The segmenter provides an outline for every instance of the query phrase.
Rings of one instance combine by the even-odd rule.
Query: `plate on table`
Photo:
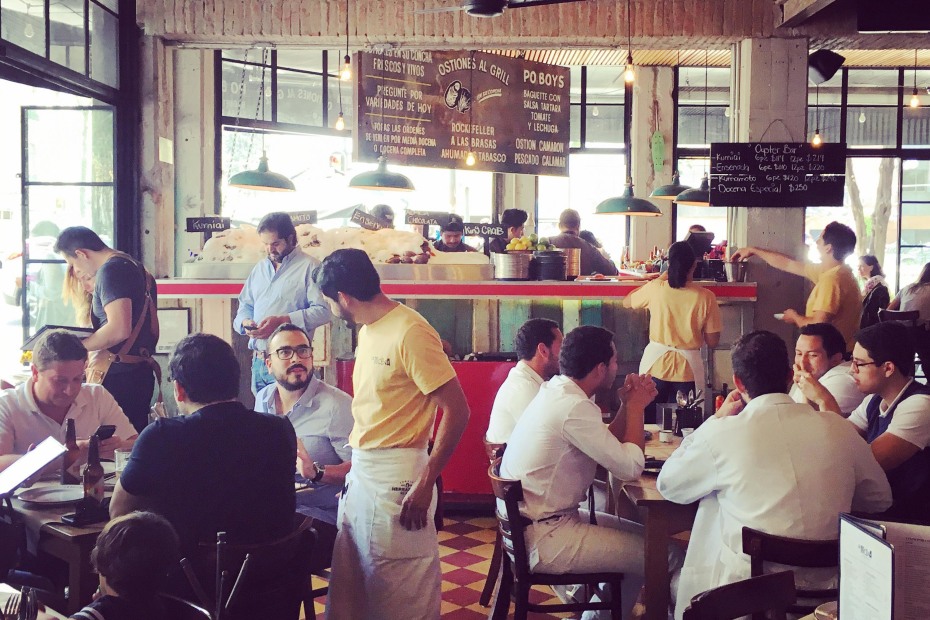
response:
[[[49,506],[74,504],[83,498],[83,487],[80,485],[59,485],[57,486],[51,486],[26,489],[19,492],[17,496],[20,500],[34,504],[39,504]]]
[[[773,315],[776,320],[782,321],[784,318],[784,313],[776,313]]]
[[[114,461],[101,460],[101,465],[103,466],[105,478],[114,475],[116,472],[116,465]]]

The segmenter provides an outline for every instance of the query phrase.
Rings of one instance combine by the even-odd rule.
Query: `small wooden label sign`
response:
[[[317,210],[309,210],[307,211],[298,211],[289,213],[292,222],[295,226],[303,224],[310,224],[312,225],[317,223]]]
[[[497,237],[503,237],[505,233],[504,227],[500,225],[487,224],[481,223],[464,223],[464,234],[468,236]]]
[[[450,213],[418,211],[407,209],[405,217],[405,223],[413,225],[431,225],[442,226],[449,222]]]
[[[209,233],[224,231],[230,229],[230,218],[226,217],[212,216],[207,216],[203,217],[196,217],[186,218],[186,232]]]
[[[350,221],[359,225],[361,228],[374,231],[391,228],[391,225],[383,220],[365,212],[359,209],[355,209],[350,217]]]

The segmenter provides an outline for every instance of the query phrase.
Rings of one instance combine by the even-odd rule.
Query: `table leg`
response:
[[[645,565],[645,590],[646,620],[666,620],[670,601],[669,582],[668,547],[670,536],[668,515],[662,510],[650,510],[645,525],[645,539],[644,543]]]
[[[90,564],[90,552],[94,545],[96,537],[89,537],[81,541],[67,541],[51,536],[46,536],[40,542],[39,549],[66,562],[68,566],[68,585],[69,589],[66,610],[69,615],[78,611],[86,604],[90,602],[98,584],[98,580]]]

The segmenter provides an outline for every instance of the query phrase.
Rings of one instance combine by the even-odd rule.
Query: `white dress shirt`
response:
[[[930,395],[914,394],[898,404],[894,412],[894,416],[886,431],[910,443],[921,450],[930,446]],[[868,430],[867,407],[873,396],[869,395],[852,413],[848,419],[858,428],[864,432]],[[881,404],[879,417],[885,417],[888,410],[900,400],[901,395],[914,380],[910,380],[887,408]]]
[[[634,444],[619,441],[603,422],[600,409],[569,377],[555,376],[542,386],[517,423],[511,436],[501,464],[501,477],[521,480],[525,500],[522,514],[534,520],[572,513],[577,510],[594,478],[597,465],[601,465],[619,479],[630,480],[639,477],[644,466],[644,453]]]
[[[544,381],[525,361],[520,360],[515,367],[510,370],[508,376],[500,387],[495,398],[492,408],[486,438],[491,443],[507,443],[516,424],[529,404],[536,395]]]
[[[751,576],[749,556],[742,553],[741,529],[746,526],[772,534],[808,539],[832,539],[838,536],[838,513],[848,511],[880,512],[891,506],[891,491],[885,475],[865,442],[847,422],[832,412],[816,412],[808,405],[794,403],[786,394],[769,394],[754,399],[736,416],[709,419],[689,436],[665,463],[658,478],[658,489],[668,500],[682,504],[700,502],[679,584],[675,618],[679,618],[695,594]],[[799,586],[827,586],[836,577],[833,569],[796,569]]]
[[[847,416],[862,403],[865,396],[857,387],[850,371],[852,362],[845,362],[828,370],[819,380],[821,384],[835,399],[843,416]],[[796,402],[802,404],[809,404],[801,389],[796,384],[791,387],[790,397]]]
[[[51,419],[40,411],[34,399],[33,390],[34,379],[30,378],[15,388],[0,392],[0,455],[24,454],[32,444],[37,444],[49,437],[53,437],[61,443],[65,443],[68,419],[74,419],[77,438],[88,438],[102,425],[116,425],[115,436],[125,440],[138,434],[133,426],[109,392],[99,384],[84,384],[61,424]]]

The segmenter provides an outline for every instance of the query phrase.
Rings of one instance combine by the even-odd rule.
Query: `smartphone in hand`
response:
[[[101,425],[94,434],[98,439],[102,441],[111,438],[114,434],[116,429],[116,425]]]

